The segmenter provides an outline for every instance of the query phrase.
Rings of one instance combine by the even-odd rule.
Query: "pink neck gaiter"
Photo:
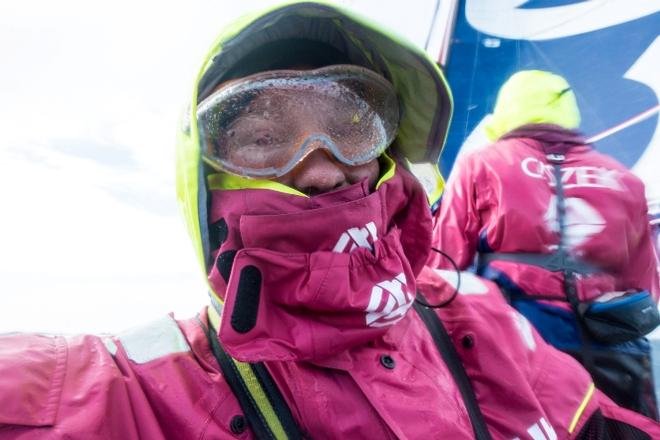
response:
[[[415,297],[415,277],[421,270],[431,246],[431,219],[425,193],[413,176],[398,167],[395,175],[370,193],[366,181],[329,193],[307,198],[262,189],[218,190],[212,192],[210,222],[220,230],[220,244],[209,279],[213,287],[225,299],[219,331],[219,337],[226,351],[239,361],[252,362],[271,360],[321,360],[378,337],[406,315]]]

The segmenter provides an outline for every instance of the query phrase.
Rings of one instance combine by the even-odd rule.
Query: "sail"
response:
[[[658,122],[660,87],[660,0],[631,2],[594,0],[464,0],[457,3],[454,31],[448,49],[446,72],[454,94],[455,114],[440,168],[447,174],[458,154],[485,145],[487,141],[480,126],[493,108],[497,91],[506,79],[516,71],[526,69],[548,70],[564,76],[573,87],[582,113],[582,131],[594,141],[596,149],[613,156],[635,172],[646,183],[650,212],[660,218],[660,174],[655,170],[660,162],[660,129]]]

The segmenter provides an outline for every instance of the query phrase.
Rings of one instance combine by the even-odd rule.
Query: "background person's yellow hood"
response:
[[[445,142],[453,105],[449,88],[437,64],[421,49],[350,11],[328,3],[295,1],[244,16],[222,31],[205,59],[194,83],[190,105],[183,116],[177,139],[177,196],[199,261],[206,273],[211,263],[208,241],[207,206],[207,176],[210,171],[201,160],[197,121],[197,105],[222,81],[228,78],[246,55],[268,43],[295,38],[327,44],[342,52],[352,63],[369,68],[386,77],[395,86],[401,107],[401,122],[393,153],[414,164],[431,163],[435,169]],[[432,196],[438,198],[442,186],[438,185],[438,192]]]
[[[508,132],[524,125],[535,123],[553,124],[569,129],[579,128],[580,122],[580,115],[575,96],[568,83],[563,77],[549,72],[537,70],[527,70],[515,73],[504,83],[498,94],[493,114],[485,128],[486,134],[491,141],[495,141]]]

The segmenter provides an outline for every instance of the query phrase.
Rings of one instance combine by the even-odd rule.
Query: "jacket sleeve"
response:
[[[457,296],[446,308],[438,309],[438,313],[448,330],[469,377],[489,428],[506,436],[513,431],[519,439],[540,438],[595,440],[624,439],[660,439],[660,425],[649,419],[619,407],[597,389],[588,373],[576,360],[546,343],[526,318],[507,304],[495,284],[469,273],[463,273],[464,280]],[[426,268],[418,279],[418,287],[421,293],[428,297],[432,291],[443,287],[442,271]],[[472,346],[465,347],[462,339],[468,333],[472,338]]]
[[[550,346],[542,340],[531,324],[522,324],[526,319],[516,313],[521,323],[521,327],[528,327],[532,334],[537,349],[528,352],[527,363],[529,382],[539,403],[543,409],[549,426],[553,426],[559,438],[568,438],[578,440],[612,440],[616,439],[639,440],[660,439],[660,424],[643,416],[618,406],[603,393],[597,389],[586,371],[574,359]],[[515,332],[510,332],[513,341]]]
[[[658,258],[652,240],[652,234],[645,214],[639,217],[639,229],[642,233],[638,241],[629,251],[630,258],[628,264],[624,269],[620,279],[621,284],[617,287],[621,290],[632,289],[637,289],[648,290],[657,303],[660,296],[660,292],[658,268]]]
[[[448,254],[456,263],[461,270],[468,268],[474,259],[477,247],[478,236],[481,225],[478,208],[477,186],[485,184],[480,163],[476,155],[468,155],[458,160],[453,172],[447,183],[446,188],[434,221],[433,240],[433,246]],[[432,252],[429,258],[428,265],[436,268],[449,269],[453,268],[450,261],[438,253]]]
[[[0,440],[11,439],[49,439],[72,438],[98,439],[109,438],[138,439],[139,435],[136,417],[131,409],[131,400],[136,399],[137,386],[130,386],[131,379],[124,374],[115,363],[106,342],[101,338],[94,336],[76,336],[68,337],[31,334],[0,335]]]
[[[569,438],[577,440],[613,440],[617,439],[636,440],[660,439],[660,425],[655,421],[617,405],[595,386],[587,371],[571,357],[549,345],[542,339],[523,316],[516,313],[521,322],[526,322],[522,327],[529,326],[537,345],[536,350],[528,352],[527,365],[530,382],[551,426],[555,426],[560,438]]]
[[[658,271],[658,258],[653,241],[654,237],[649,223],[648,208],[644,183],[635,175],[624,169],[622,172],[621,183],[626,192],[626,200],[630,200],[630,205],[626,208],[625,217],[629,222],[626,235],[621,241],[627,252],[627,257],[624,264],[617,271],[617,280],[616,289],[622,291],[632,289],[645,290],[649,291],[657,303],[660,296],[660,281]]]
[[[600,391],[596,390],[595,394],[595,398],[598,402],[598,407],[585,422],[575,437],[576,440],[615,440],[619,439],[634,440],[650,440],[660,438],[660,427],[658,423],[643,416],[629,410],[619,407]]]
[[[528,370],[528,380],[547,418],[548,423],[555,428],[559,438],[569,438],[577,440],[612,440],[616,439],[639,440],[660,439],[660,425],[656,422],[632,411],[620,407],[599,390],[595,386],[587,371],[570,356],[559,351],[545,342],[527,320],[516,312],[512,312],[518,317],[520,324],[519,328],[529,328],[536,346],[535,350],[527,351],[527,362],[521,362]],[[512,341],[516,340],[514,331],[510,331]]]

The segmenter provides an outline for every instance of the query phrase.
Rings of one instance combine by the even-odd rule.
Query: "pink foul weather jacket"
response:
[[[196,318],[177,322],[171,316],[112,337],[78,336],[11,335],[0,337],[0,439],[208,439],[255,438],[245,424],[240,406],[227,385],[210,350],[205,329],[208,324],[205,310]],[[419,317],[412,310],[383,336],[322,360],[306,362],[270,362],[266,364],[303,431],[311,438],[473,439],[473,435],[465,407],[455,384]],[[593,387],[588,376],[571,358],[547,346],[521,316],[504,304],[495,285],[465,273],[459,297],[439,312],[469,375],[490,433],[496,439],[538,439],[593,438],[583,435],[603,420],[626,420],[625,427],[636,426],[658,439],[660,430],[652,421],[617,407]],[[427,291],[451,291],[452,274],[426,268],[419,280],[420,289]],[[384,356],[391,356],[390,363],[383,362]]]
[[[421,187],[404,170],[399,170],[371,194],[363,183],[310,200],[266,190],[220,190],[213,193],[211,217],[244,211],[240,221],[228,219],[214,266],[223,268],[224,247],[239,248],[229,273],[219,331],[210,331],[207,309],[193,319],[178,321],[170,316],[115,336],[81,336],[7,335],[0,337],[0,439],[205,439],[256,438],[244,419],[244,413],[212,353],[208,339],[219,337],[227,352],[239,360],[264,363],[306,438],[469,439],[475,436],[463,395],[429,332],[412,306],[413,292],[421,292],[432,305],[445,301],[455,291],[455,273],[423,266],[427,254],[416,247],[430,240],[430,216]],[[527,320],[506,304],[495,284],[464,272],[457,297],[438,312],[466,373],[491,437],[495,439],[528,439],[605,438],[605,432],[631,432],[643,438],[660,438],[660,428],[653,421],[618,407],[595,388],[590,377],[573,359],[545,344]],[[246,261],[273,285],[264,287],[255,317],[245,320],[251,310],[239,309]],[[336,237],[335,250],[300,253],[307,244],[286,239],[305,234],[306,223],[313,220],[322,225],[315,241]],[[258,248],[264,230],[256,226],[266,217],[272,224],[271,250]],[[363,230],[347,228],[348,239],[341,233],[346,224],[364,224],[374,223]],[[223,274],[214,270],[210,274],[212,285],[223,285]],[[372,285],[372,274],[389,278],[393,279]],[[313,271],[297,276],[299,264]],[[348,291],[341,274],[346,273],[352,284]],[[277,216],[268,212],[287,208],[289,212]],[[292,278],[278,274],[288,265]],[[304,285],[322,283],[310,292]],[[254,335],[252,345],[245,335]]]
[[[231,385],[235,383],[218,364],[218,341],[233,360],[260,364],[275,384],[260,384],[273,396],[276,387],[305,439],[470,439],[475,437],[468,408],[476,412],[458,370],[466,374],[491,438],[507,440],[602,439],[634,434],[637,438],[660,438],[660,427],[648,419],[617,407],[594,387],[589,376],[573,359],[547,346],[524,318],[507,305],[494,284],[465,273],[456,299],[435,312],[448,332],[443,347],[453,347],[449,363],[412,304],[418,292],[432,305],[445,301],[454,292],[455,274],[424,266],[431,248],[431,218],[426,193],[410,174],[381,156],[381,176],[374,190],[364,182],[312,197],[283,185],[215,174],[202,162],[195,105],[240,66],[244,55],[271,41],[306,38],[341,49],[394,81],[403,109],[397,145],[411,159],[437,163],[451,113],[451,97],[438,66],[421,51],[336,5],[308,2],[291,3],[249,16],[222,32],[200,70],[189,108],[178,132],[178,193],[186,223],[209,282],[212,304],[195,318],[179,321],[170,316],[114,336],[56,336],[13,334],[0,336],[0,440],[101,439],[246,439],[257,438]]]
[[[450,179],[434,222],[434,245],[450,255],[462,269],[469,267],[477,253],[550,253],[556,250],[559,236],[558,232],[553,168],[545,156],[549,153],[565,154],[565,159],[561,166],[566,208],[566,241],[571,254],[603,270],[595,275],[580,275],[577,281],[579,299],[585,301],[592,300],[607,292],[631,290],[648,290],[657,301],[660,292],[656,256],[650,233],[643,183],[620,163],[584,144],[575,143],[577,139],[569,133],[549,129],[512,133],[494,144],[460,158]],[[495,273],[507,283],[531,295],[563,296],[562,274],[518,262],[494,261],[489,264],[491,274]],[[434,267],[451,267],[449,262],[438,255],[432,255],[429,263]]]

